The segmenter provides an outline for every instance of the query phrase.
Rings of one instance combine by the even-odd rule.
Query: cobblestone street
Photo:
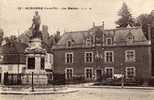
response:
[[[0,99],[3,100],[153,100],[154,96],[154,90],[137,89],[114,89],[98,88],[75,88],[79,90],[78,92],[62,94],[55,94],[39,95],[0,95]]]

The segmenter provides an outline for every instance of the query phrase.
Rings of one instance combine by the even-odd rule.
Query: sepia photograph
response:
[[[154,100],[154,0],[0,0],[0,100]]]

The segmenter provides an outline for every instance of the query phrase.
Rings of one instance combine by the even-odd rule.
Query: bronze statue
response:
[[[41,22],[40,16],[38,12],[39,11],[36,11],[34,16],[33,17],[32,21],[33,21],[31,28],[32,30],[32,38],[42,38],[42,34],[41,31],[39,31],[40,26]]]

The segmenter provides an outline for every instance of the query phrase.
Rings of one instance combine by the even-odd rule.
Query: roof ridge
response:
[[[67,33],[65,34],[70,33],[82,32],[89,32],[86,30],[82,30],[80,31],[74,31],[66,32],[63,34]]]

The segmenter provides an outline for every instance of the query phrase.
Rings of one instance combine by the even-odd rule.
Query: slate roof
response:
[[[23,43],[16,42],[13,44],[6,44],[0,47],[0,55],[3,59],[0,60],[0,64],[25,64],[26,62],[26,61],[24,53],[26,47],[27,47],[29,46]]]
[[[112,41],[119,43],[117,42],[123,41],[127,41],[128,35],[132,35],[134,38],[134,42],[135,40],[134,44],[141,42],[147,43],[147,40],[142,31],[141,27],[132,27],[122,28],[110,29],[106,29],[104,30],[103,26],[97,26],[95,27],[94,27],[86,31],[78,31],[68,32],[64,33],[62,37],[59,42],[58,42],[56,46],[65,45],[66,43],[69,39],[74,41],[75,44],[82,44],[85,38],[89,36],[89,35],[93,35],[96,33],[94,33],[97,29],[101,30],[103,34],[107,36],[108,35],[114,36],[113,37],[114,40]]]
[[[68,32],[64,33],[62,37],[57,44],[58,45],[63,45],[67,42],[66,41],[70,39],[71,40],[75,40],[73,41],[77,44],[81,44],[83,42],[84,38],[88,36],[89,35],[88,31],[76,31],[72,32]]]

